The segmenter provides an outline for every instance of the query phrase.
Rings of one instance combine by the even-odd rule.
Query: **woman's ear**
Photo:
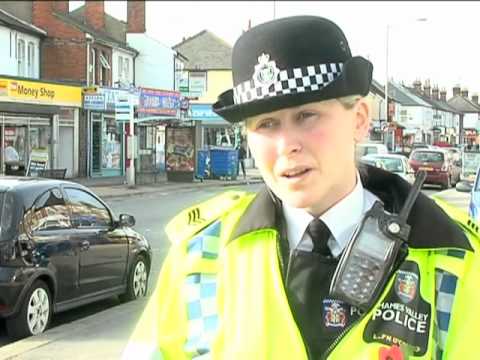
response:
[[[370,125],[371,118],[370,105],[366,98],[360,98],[353,109],[355,113],[355,140],[357,143],[362,142],[364,138],[368,136]]]

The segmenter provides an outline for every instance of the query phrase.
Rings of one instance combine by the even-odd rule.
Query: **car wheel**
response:
[[[129,301],[137,299],[145,296],[147,292],[148,274],[148,266],[145,259],[143,255],[138,255],[131,269],[128,277],[127,292],[120,296],[121,301]]]
[[[449,189],[451,186],[451,181],[450,176],[448,176],[446,181],[442,186],[443,189]]]
[[[44,332],[47,328],[49,326],[52,314],[52,300],[50,292],[47,285],[42,280],[36,280],[31,287],[24,298],[23,303],[18,314],[13,317],[6,319],[7,332],[10,338],[14,339],[18,339],[34,335],[38,335]]]

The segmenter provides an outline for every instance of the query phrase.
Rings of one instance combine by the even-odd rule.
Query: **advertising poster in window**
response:
[[[187,178],[191,181],[193,177],[195,165],[195,138],[194,127],[166,127],[166,153],[165,157],[167,177],[169,173],[178,175],[181,179],[186,180]],[[175,180],[175,175],[173,175],[172,180]],[[178,174],[183,172],[183,175]]]
[[[109,117],[104,117],[105,121],[103,123],[102,150],[102,168],[104,169],[111,170],[109,169],[117,170],[121,169],[121,140],[120,135],[117,130],[115,118]]]
[[[49,155],[48,148],[32,148],[28,165],[27,172],[27,176],[38,176],[40,171],[48,169]]]

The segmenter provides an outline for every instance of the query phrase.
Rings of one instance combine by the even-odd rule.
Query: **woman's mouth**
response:
[[[283,171],[281,175],[283,178],[290,179],[299,179],[301,178],[310,172],[312,170],[309,168],[303,167],[299,168],[301,167],[292,169],[284,171]]]

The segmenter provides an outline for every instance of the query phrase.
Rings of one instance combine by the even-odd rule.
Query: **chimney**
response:
[[[32,1],[32,21],[33,25],[43,28],[47,28],[51,21],[52,15],[53,1]],[[48,32],[50,36],[50,31],[48,31]]]
[[[422,91],[422,85],[420,80],[415,80],[413,83],[414,90],[418,93],[421,93]]]
[[[97,1],[99,0],[86,0],[85,3],[85,8],[84,17],[87,24],[91,26],[96,30],[100,30],[104,29],[105,23],[104,2],[103,0]]]
[[[468,99],[468,90],[467,88],[463,88],[461,91],[461,96],[467,99]]]
[[[65,1],[61,0],[63,1],[58,0],[53,2],[53,9],[58,12],[66,15],[67,14],[69,13],[69,1],[67,0]]]
[[[428,80],[426,80],[423,89],[423,93],[427,98],[431,98],[431,90],[430,81]]]
[[[434,86],[432,90],[432,97],[433,99],[438,101],[439,99],[439,90],[437,86]]]
[[[455,85],[452,90],[453,94],[453,96],[461,95],[460,94],[461,92],[460,85]]]
[[[440,100],[444,102],[446,102],[447,101],[446,96],[447,93],[445,89],[443,87],[442,90],[440,92]]]
[[[127,3],[127,33],[146,33],[145,20],[145,0],[137,1],[132,1],[128,0]]]
[[[476,103],[474,104],[479,104],[478,100],[479,100],[478,94],[476,92],[474,95],[473,93],[471,100],[472,98],[472,102]]]

